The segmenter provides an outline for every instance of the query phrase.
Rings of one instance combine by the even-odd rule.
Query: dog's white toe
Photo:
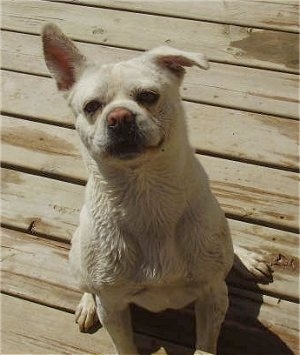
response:
[[[254,276],[259,279],[266,278],[268,278],[272,276],[271,268],[268,265],[265,260],[260,260],[260,258],[256,258],[256,255],[252,255],[254,256],[250,256],[248,262],[249,266],[248,267],[249,270],[253,275]]]
[[[234,265],[235,269],[246,276],[249,272],[253,277],[259,281],[266,280],[272,280],[272,269],[270,265],[268,265],[267,257],[268,255],[264,253],[251,252],[247,250],[240,247],[235,247],[235,255],[236,253]]]
[[[194,353],[194,355],[211,355],[208,353],[200,350],[196,350]]]
[[[94,325],[98,322],[98,317],[96,311],[96,307],[93,295],[88,293],[84,293],[76,309],[75,316],[75,320],[78,325],[81,332],[85,332],[87,331]]]

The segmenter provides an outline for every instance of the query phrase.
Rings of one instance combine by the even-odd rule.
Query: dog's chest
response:
[[[185,278],[187,266],[184,259],[182,257],[182,253],[178,246],[174,235],[149,235],[144,240],[140,240],[139,243],[140,256],[137,260],[137,268],[132,269],[132,280],[138,283],[151,284],[158,282],[158,283],[167,282],[167,283],[179,280]]]
[[[110,200],[104,195],[94,189],[89,201],[88,208],[94,232],[89,241],[90,245],[85,254],[84,259],[91,283],[97,288],[97,284],[106,283],[116,284],[122,282],[144,283],[144,284],[156,282],[169,281],[180,278],[184,278],[186,267],[175,238],[177,222],[182,214],[182,206],[179,202],[178,192],[172,194],[172,202],[162,192],[154,194],[149,191],[139,192],[139,195],[132,198],[133,191],[130,191],[130,196],[124,195],[122,201],[114,199]]]
[[[93,243],[93,254],[88,254],[86,260],[89,266],[89,274],[94,276],[93,284],[100,282],[108,282],[112,284],[123,282],[150,284],[166,281],[167,282],[180,278],[184,278],[186,266],[182,257],[174,236],[175,231],[170,225],[168,231],[156,221],[156,226],[143,229],[136,225],[134,231],[130,228],[122,226],[120,227],[113,222],[104,224],[98,223],[100,227]]]

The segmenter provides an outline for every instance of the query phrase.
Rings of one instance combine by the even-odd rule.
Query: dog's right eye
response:
[[[91,116],[96,113],[96,111],[102,108],[102,103],[100,101],[96,100],[93,100],[89,102],[84,106],[84,110],[85,114]]]

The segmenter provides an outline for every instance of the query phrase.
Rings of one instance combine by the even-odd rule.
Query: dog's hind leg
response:
[[[97,311],[101,324],[105,327],[109,334],[112,340],[117,353],[117,354],[121,355],[130,354],[138,354],[137,349],[134,343],[133,334],[129,304],[126,304],[119,301],[112,301],[102,295],[100,297],[96,296]]]
[[[95,325],[99,321],[98,318],[96,310],[95,296],[92,294],[88,293],[84,293],[76,309],[75,315],[75,319],[76,323],[78,323],[80,331],[85,332],[86,332]]]
[[[217,343],[221,326],[224,320],[228,306],[228,290],[225,281],[220,280],[214,284],[207,287],[196,301],[195,304],[196,328],[196,350],[195,355],[201,353],[202,350],[216,355],[217,347]]]

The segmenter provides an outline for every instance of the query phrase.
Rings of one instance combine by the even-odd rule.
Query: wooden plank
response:
[[[74,39],[97,43],[142,50],[167,43],[176,47],[191,50],[198,48],[209,56],[211,60],[263,68],[296,72],[298,68],[298,35],[294,33],[282,32],[242,27],[232,25],[212,23],[174,18],[168,18],[168,22],[164,17],[136,13],[82,6],[75,6],[71,4],[36,1],[29,1],[18,3],[8,0],[3,3],[2,28],[10,30],[35,34],[40,33],[41,26],[47,22],[53,22],[59,24],[67,34],[71,35]],[[143,31],[138,31],[142,23]],[[79,13],[82,21],[78,22]]]
[[[234,110],[200,104],[186,103],[185,105],[188,118],[187,120],[190,143],[195,147],[196,151],[225,157],[230,159],[250,162],[254,164],[264,165],[272,167],[299,171],[299,121],[283,119],[278,117]]]
[[[192,1],[188,0],[178,1],[166,1],[162,2],[150,0],[142,1],[110,0],[63,0],[65,2],[103,7],[146,13],[192,19],[254,27],[273,29],[286,31],[299,32],[299,26],[298,17],[299,5],[297,1],[288,1],[277,3],[273,1],[241,0],[230,1],[217,0],[211,1],[207,0],[201,1]]]
[[[298,152],[298,138],[299,122],[255,114],[249,114],[243,115],[243,113],[209,106],[190,103],[186,103],[188,130],[191,143],[197,152],[210,154],[240,160],[252,161],[259,164],[298,171],[299,167]],[[70,147],[61,140],[58,147],[50,140],[50,136],[55,136],[58,129],[52,126],[46,126],[41,123],[18,119],[13,117],[2,116],[2,138],[3,160],[17,165],[25,163],[20,153],[26,154],[30,149],[33,159],[41,149],[50,153],[62,149],[57,159],[64,153],[72,155],[72,162],[68,159],[67,163],[76,175],[74,160],[80,159],[77,154],[70,153]],[[70,129],[62,130],[66,134],[68,142],[74,141],[71,151],[75,151],[79,143]],[[66,123],[71,124],[72,112],[63,116],[60,123],[64,123],[64,118]],[[41,168],[44,172],[49,166],[54,166],[45,160],[41,164]],[[59,121],[61,116],[48,115],[51,122]],[[31,160],[26,163],[33,164],[35,163]],[[61,110],[68,112],[66,105],[66,110]]]
[[[26,230],[30,233],[45,234],[69,242],[78,222],[78,216],[83,200],[84,188],[71,184],[4,169],[2,173],[3,188],[2,199],[2,223],[7,225]],[[298,284],[296,279],[298,271],[298,259],[297,255],[298,237],[292,233],[277,231],[273,229],[241,222],[229,219],[232,235],[235,243],[249,250],[268,253],[275,270],[279,270],[279,283],[259,286],[268,293],[291,299],[298,299]],[[247,288],[258,288],[249,281],[246,285]],[[232,280],[235,284],[241,281]]]
[[[78,290],[74,279],[69,274],[61,273],[61,269],[68,270],[67,261],[67,255],[69,247],[65,242],[69,242],[66,236],[64,243],[45,240],[19,232],[3,229],[2,234],[2,269],[4,273],[2,277],[3,284],[7,285],[6,292],[12,293],[21,288],[30,290],[40,288],[40,292],[46,295],[49,287],[53,288],[52,293],[53,304],[58,304],[60,308],[71,310],[71,305],[76,306],[78,299]],[[297,236],[290,233],[277,231],[272,234],[272,230],[264,227],[256,228],[237,221],[229,220],[235,244],[252,251],[263,252],[270,254],[270,259],[274,272],[274,282],[267,284],[259,284],[243,278],[232,272],[228,280],[231,285],[255,291],[273,295],[282,299],[299,301],[298,289],[299,283],[298,277],[299,271],[299,265],[297,251],[298,241]],[[66,296],[67,303],[59,300],[63,292]],[[39,301],[33,297],[38,293],[32,292],[31,300]],[[33,283],[32,278],[40,281],[41,285]],[[277,255],[281,255],[281,261],[275,262]],[[36,229],[28,232],[34,233],[40,231]],[[29,298],[29,292],[23,295]]]
[[[26,174],[8,170],[2,170],[2,223],[17,227],[34,232],[34,231],[51,235],[70,240],[73,233],[78,223],[78,217],[84,198],[84,190],[82,186],[72,184],[49,179],[45,179]]]
[[[24,300],[6,295],[2,295],[1,299],[2,303],[2,353],[5,354],[68,354],[113,354],[114,350],[108,334],[103,328],[99,329],[96,334],[80,333],[76,324],[75,324],[73,315],[59,310],[47,307]],[[173,351],[174,354],[182,354],[186,355],[191,354],[191,349],[139,334],[136,337],[136,341],[140,350],[144,353],[152,353],[158,355],[166,355],[167,351]]]
[[[298,229],[298,173],[284,171],[207,156],[197,156],[208,173],[211,181],[212,189],[218,198],[226,213],[245,220],[256,221],[260,223],[269,224],[283,228],[289,228],[294,230]],[[65,179],[84,181],[87,177],[87,172],[80,158],[78,138],[73,130],[60,127],[55,127],[42,124],[32,123],[32,130],[27,122],[19,120],[15,121],[6,118],[3,133],[3,161],[8,166],[14,165],[25,168],[61,176]],[[12,123],[7,131],[7,122]],[[24,129],[28,134],[24,136]]]
[[[262,290],[265,294],[274,296],[280,298],[299,302],[299,256],[298,252],[299,244],[299,235],[260,226],[253,225],[234,220],[228,219],[234,244],[239,246],[247,250],[266,254],[266,259],[272,267],[274,271],[273,278],[275,282],[268,284],[258,284],[249,280],[242,278],[233,271],[229,276],[228,281],[231,285],[254,291]]]
[[[74,129],[64,128],[5,116],[1,116],[2,127],[1,131],[2,147],[2,163],[9,165],[15,165],[27,169],[34,169],[46,174],[55,174],[68,179],[68,180],[73,178],[78,181],[85,181],[87,177],[79,150],[80,141],[78,136]],[[30,156],[30,160],[25,158]]]
[[[67,306],[68,312],[73,312],[80,297],[79,293],[72,289],[73,280],[69,274],[67,262],[67,247],[62,243],[41,239],[18,232],[2,229],[2,247],[4,252],[2,256],[3,282],[3,291],[21,297],[53,307],[63,308]],[[274,352],[274,334],[278,335],[292,348],[296,346],[298,324],[297,311],[298,305],[275,298],[264,296],[247,291],[230,288],[230,307],[221,338],[222,348],[231,350],[231,354],[237,354],[242,341],[247,342],[247,337],[255,334],[257,339],[256,346],[252,347],[252,351],[258,351],[263,344],[273,342],[272,348]],[[134,312],[134,323],[137,331],[148,333],[161,338],[190,346],[194,343],[193,334],[194,321],[192,310],[172,311],[156,316],[135,307]],[[240,333],[241,338],[236,344],[233,340],[236,333]],[[59,297],[56,289],[52,287],[60,288]],[[281,343],[276,339],[276,346]],[[184,334],[177,333],[180,329]]]
[[[1,299],[2,307],[2,352],[5,354],[46,354],[50,353],[57,354],[67,353],[72,354],[81,354],[85,353],[94,354],[102,354],[113,353],[113,348],[109,340],[107,333],[102,328],[97,336],[86,335],[79,332],[75,323],[73,315],[51,308],[46,307],[6,295],[2,295]]]
[[[245,220],[252,221],[260,221],[279,228],[290,227],[294,231],[298,231],[299,213],[298,190],[298,185],[299,177],[297,173],[284,172],[264,167],[223,160],[216,158],[201,156],[199,159],[208,173],[211,183],[212,189],[220,202],[224,210],[229,214],[233,214]]]
[[[275,72],[215,63],[211,63],[211,68],[207,71],[191,68],[187,72],[182,90],[182,94],[185,99],[214,105],[218,105],[256,112],[278,115],[294,118],[298,118],[298,76],[291,74]],[[2,68],[41,75],[50,75],[43,61],[40,37],[35,36],[2,31]],[[116,62],[129,59],[140,54],[139,52],[90,44],[78,43],[79,48],[90,58],[97,58],[100,64]],[[16,88],[31,85],[30,82],[26,83],[30,78],[20,76],[18,81],[22,80],[21,84],[16,82]],[[9,90],[14,90],[14,86],[10,79]],[[4,87],[8,85],[4,79]],[[9,75],[4,72],[3,77]]]
[[[38,303],[45,303],[50,306],[54,306],[71,312],[75,309],[81,297],[81,293],[68,265],[68,256],[70,247],[70,243],[49,240],[24,233],[12,230],[1,228],[1,257],[2,291],[11,294],[15,294]]]
[[[251,72],[245,73],[243,68],[235,69],[235,74],[228,69],[225,65],[214,65],[209,72],[203,74],[200,80],[198,71],[192,69],[188,72],[182,88],[182,95],[184,99],[208,104],[224,106],[244,110],[298,119],[297,79],[294,75],[268,72],[266,77],[257,71],[249,68],[246,70]],[[54,114],[58,115],[60,107],[67,106],[62,104],[64,101],[57,91],[53,80],[46,78],[41,78],[24,74],[2,71],[3,89],[3,98],[2,109],[10,113],[29,115],[33,116],[39,114],[41,118]],[[35,93],[42,89],[46,97],[41,96],[41,102],[36,100]],[[275,94],[275,88],[282,91],[280,97]],[[224,79],[223,84],[216,83],[220,77]],[[45,112],[36,111],[42,106]],[[57,110],[53,112],[53,103],[55,107],[58,105]],[[242,76],[249,73],[247,77]]]
[[[285,229],[297,230],[298,226],[298,198],[297,194],[298,184],[298,176],[294,173],[278,171],[275,175],[273,169],[261,167],[255,167],[251,165],[209,157],[202,156],[200,159],[210,177],[212,188],[226,213],[233,217],[248,221],[276,226]],[[44,171],[59,173],[63,170],[62,176],[68,177],[68,170],[69,163],[56,166],[56,159],[53,159],[54,167],[50,166],[43,166]],[[80,180],[86,179],[86,172],[82,162],[81,164],[70,168],[77,174],[70,177]],[[15,188],[22,194],[18,189],[18,185],[12,184],[10,180],[13,173],[8,172],[8,179],[9,205],[14,202],[10,198],[10,193],[14,193]],[[25,180],[28,185],[28,199],[32,195],[30,185],[31,177],[27,182],[27,174]],[[37,159],[41,161],[42,155],[37,154]],[[40,169],[38,165],[35,169]],[[23,158],[24,163],[27,160]],[[27,159],[31,159],[29,155]],[[70,160],[70,156],[66,157]]]

